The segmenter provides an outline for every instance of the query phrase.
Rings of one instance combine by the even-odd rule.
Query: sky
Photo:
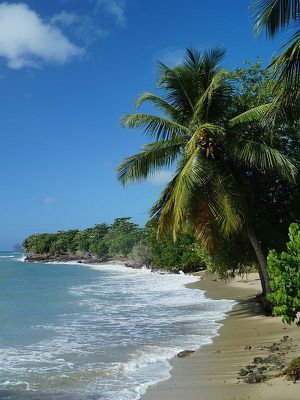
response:
[[[253,36],[249,9],[250,1],[230,0],[216,0],[212,2],[199,0],[68,0],[0,1],[0,133],[1,137],[0,200],[0,249],[8,249],[32,233],[88,227],[100,222],[110,222],[118,216],[131,216],[136,223],[144,224],[151,206],[170,177],[170,171],[163,171],[145,182],[123,188],[116,179],[116,168],[123,158],[138,151],[147,138],[141,131],[124,130],[120,123],[121,116],[133,111],[136,97],[146,91],[155,91],[157,72],[155,68],[158,59],[172,66],[181,61],[185,48],[192,47],[202,50],[214,47],[226,48],[228,52],[223,66],[230,69],[242,65],[244,60],[255,61],[258,56],[268,61],[283,40],[268,41],[264,36],[258,39]]]

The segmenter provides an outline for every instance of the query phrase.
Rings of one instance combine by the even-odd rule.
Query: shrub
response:
[[[270,278],[270,286],[273,292],[269,294],[268,298],[274,305],[273,311],[275,315],[282,316],[283,322],[290,324],[295,321],[299,327],[300,325],[300,318],[296,316],[300,309],[300,229],[299,225],[294,223],[289,227],[289,237],[290,241],[287,244],[287,251],[279,254],[274,250],[270,251],[267,259],[268,265],[268,270]]]

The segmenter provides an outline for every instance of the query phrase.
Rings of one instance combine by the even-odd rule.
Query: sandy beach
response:
[[[244,279],[239,278],[226,283],[216,281],[214,276],[205,276],[198,282],[191,284],[190,287],[205,290],[208,297],[216,299],[234,299],[238,302],[229,313],[226,319],[221,321],[222,325],[219,331],[219,335],[214,338],[212,344],[205,346],[189,356],[184,358],[177,358],[172,361],[173,370],[171,378],[151,387],[145,395],[142,400],[253,400],[296,400],[300,398],[300,382],[296,383],[289,381],[284,377],[276,377],[261,383],[244,383],[244,377],[239,375],[241,368],[245,369],[247,365],[253,365],[255,370],[264,364],[256,365],[253,361],[255,357],[265,358],[271,356],[282,357],[285,364],[300,354],[300,330],[295,326],[289,326],[282,323],[280,318],[262,316],[260,306],[250,300],[260,291],[260,284],[257,274],[250,274]],[[274,366],[274,370],[271,374],[276,375],[280,374],[280,369]]]

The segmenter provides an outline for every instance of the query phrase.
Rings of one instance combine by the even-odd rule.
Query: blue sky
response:
[[[0,205],[0,249],[9,248],[30,233],[87,227],[102,221],[110,222],[116,216],[132,216],[135,222],[144,224],[149,208],[161,190],[168,173],[164,173],[145,183],[132,185],[124,190],[116,180],[115,168],[123,157],[136,151],[147,140],[141,132],[123,130],[120,126],[121,115],[133,111],[135,97],[145,91],[152,91],[155,86],[155,63],[158,58],[172,64],[178,62],[185,48],[190,46],[201,49],[217,46],[229,49],[224,65],[228,68],[239,66],[246,59],[254,62],[256,55],[268,60],[281,42],[253,38],[247,0],[217,0],[213,2],[197,0],[176,1],[171,0],[33,0],[24,2],[9,1],[0,3],[0,130],[1,134]]]

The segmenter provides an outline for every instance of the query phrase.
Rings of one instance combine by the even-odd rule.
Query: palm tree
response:
[[[274,77],[276,81],[275,88],[278,95],[277,102],[286,106],[291,103],[299,107],[300,93],[300,25],[300,0],[253,0],[252,11],[254,22],[254,31],[258,36],[265,28],[267,36],[273,38],[279,31],[284,29],[291,25],[295,25],[295,32],[287,42],[281,47],[282,53],[278,56],[274,58],[271,64],[274,72]]]
[[[225,70],[221,69],[220,64],[225,54],[223,50],[215,49],[201,53],[188,49],[185,60],[181,65],[171,68],[160,62],[158,66],[160,75],[158,85],[163,93],[161,97],[151,93],[145,93],[137,101],[137,107],[148,101],[159,111],[158,115],[135,113],[123,117],[123,125],[130,128],[142,128],[154,141],[143,146],[142,151],[125,159],[118,168],[118,177],[122,184],[145,179],[162,168],[175,166],[174,175],[151,210],[151,216],[158,219],[158,236],[163,237],[171,228],[175,240],[178,232],[192,228],[201,241],[205,242],[209,248],[214,249],[217,239],[221,236],[228,237],[242,231],[246,232],[258,259],[260,276],[264,296],[270,290],[265,257],[255,231],[251,218],[251,200],[245,187],[245,175],[257,169],[263,172],[269,171],[293,182],[297,171],[292,161],[263,142],[243,139],[239,133],[242,126],[263,115],[269,105],[263,105],[233,117],[234,111],[232,105],[233,86]]]

